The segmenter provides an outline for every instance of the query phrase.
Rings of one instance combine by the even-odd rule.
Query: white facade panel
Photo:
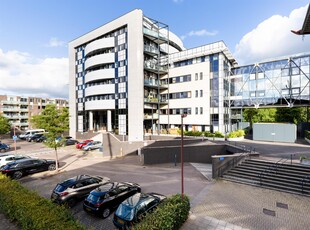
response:
[[[113,84],[104,84],[100,85],[90,86],[85,89],[85,94],[86,98],[88,96],[104,94],[114,94],[115,92],[115,85]]]
[[[89,101],[85,102],[85,110],[100,110],[115,109],[115,100],[111,99],[112,100],[97,100]]]
[[[104,38],[96,40],[92,42],[87,45],[86,44],[85,51],[85,55],[87,55],[91,52],[102,49],[107,48],[113,47],[115,46],[115,42],[114,37],[107,37],[109,38]]]
[[[113,53],[105,53],[107,54],[102,54],[93,56],[87,59],[86,58],[85,65],[85,70],[93,66],[96,66],[101,64],[114,63],[115,61],[115,54]]]
[[[85,76],[85,83],[86,83],[97,80],[104,79],[110,79],[115,78],[115,69],[98,69],[100,70],[91,71],[93,72],[88,72]]]

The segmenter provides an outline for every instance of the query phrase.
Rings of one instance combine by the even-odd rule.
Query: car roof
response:
[[[58,184],[65,186],[69,186],[83,180],[91,178],[101,179],[103,179],[97,176],[83,175],[77,175],[77,176],[69,178],[66,180]]]
[[[117,187],[124,185],[128,185],[128,184],[120,182],[108,182],[95,189],[91,192],[92,195],[99,196],[106,193],[111,190]]]
[[[136,194],[128,198],[124,201],[123,200],[122,205],[124,205],[130,208],[134,208],[135,207],[139,204],[146,200],[151,199],[159,199],[159,198],[150,194],[146,193],[136,193]]]

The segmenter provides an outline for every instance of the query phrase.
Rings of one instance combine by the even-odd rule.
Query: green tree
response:
[[[295,107],[291,108],[278,108],[276,114],[276,121],[279,122],[287,122],[297,124],[306,120],[306,118],[307,112],[305,108],[299,107]]]
[[[41,128],[45,129],[48,133],[46,134],[47,140],[45,143],[48,147],[53,148],[55,149],[56,163],[56,170],[58,170],[58,156],[57,149],[62,146],[63,146],[63,142],[57,140],[57,137],[62,136],[64,131],[70,130],[69,129],[69,113],[68,108],[65,108],[57,109],[55,104],[50,104],[46,106],[46,107],[41,113],[40,115],[36,115],[32,117],[31,122],[36,128]]]
[[[11,127],[10,123],[9,123],[8,119],[2,116],[0,116],[0,134],[4,134],[10,131]]]

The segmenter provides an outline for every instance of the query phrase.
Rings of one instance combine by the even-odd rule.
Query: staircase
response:
[[[281,160],[277,162],[273,162],[261,160],[248,159],[243,162],[234,168],[229,170],[223,175],[223,179],[235,182],[243,183],[270,189],[272,189],[292,193],[305,195],[310,197],[310,167],[302,165],[294,164],[289,164]]]

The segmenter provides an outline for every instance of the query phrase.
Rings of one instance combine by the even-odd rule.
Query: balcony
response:
[[[101,69],[96,71],[88,72],[85,76],[85,83],[91,82],[97,80],[107,79],[111,79],[115,78],[115,69]]]
[[[115,39],[114,37],[110,37],[108,38],[104,38],[96,40],[92,42],[87,45],[86,44],[85,51],[85,56],[86,56],[94,52],[95,51],[107,48],[110,48],[115,46]]]
[[[4,105],[17,105],[21,103],[19,101],[15,101],[3,100],[2,103]]]
[[[26,101],[20,101],[20,105],[28,105],[28,102]]]
[[[157,74],[163,74],[168,73],[168,67],[166,66],[160,66],[157,64],[149,61],[145,61],[144,64],[144,68],[147,70]]]
[[[162,84],[160,84],[158,80],[152,79],[145,79],[144,82],[144,86],[150,87],[152,88],[156,88],[156,89],[158,88],[163,89],[168,88],[168,85]]]
[[[28,108],[21,108],[17,111],[24,112],[28,112]]]
[[[111,100],[100,100],[86,101],[85,104],[85,110],[104,110],[115,109],[115,100],[113,99],[109,99]]]
[[[152,113],[154,114],[144,114],[144,120],[151,120],[154,119],[152,120],[157,119],[159,118],[159,115],[156,113]]]
[[[152,47],[154,46],[144,45],[144,52],[152,56],[156,56],[160,53],[159,52],[158,48]]]
[[[143,32],[146,37],[147,37],[151,40],[159,44],[162,44],[168,42],[168,37],[163,34],[157,31],[151,30],[147,28],[143,28]]]
[[[168,102],[168,100],[164,99],[160,99],[160,100],[157,98],[144,98],[144,103],[154,103],[158,104],[160,101],[160,104],[167,104]]]
[[[20,110],[20,108],[19,108],[13,107],[15,108],[2,108],[2,111],[5,112],[19,112]]]
[[[98,95],[107,94],[115,94],[115,85],[113,84],[102,84],[100,85],[88,86],[85,90],[85,94],[86,98],[88,96]]]
[[[96,55],[89,58],[85,61],[85,70],[91,68],[89,67],[93,67],[101,65],[110,63],[114,63],[115,61],[115,53],[106,53],[104,54]]]

